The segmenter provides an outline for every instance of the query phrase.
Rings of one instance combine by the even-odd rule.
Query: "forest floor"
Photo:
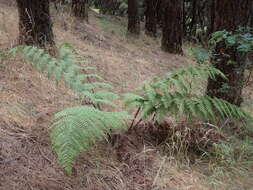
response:
[[[178,161],[176,158],[161,151],[159,147],[153,145],[138,134],[134,134],[128,138],[134,139],[136,145],[131,145],[127,141],[117,146],[124,146],[126,160],[119,160],[118,154],[114,148],[104,142],[97,144],[79,157],[74,167],[74,174],[69,177],[59,165],[50,147],[49,130],[50,122],[53,114],[65,108],[76,104],[73,100],[75,96],[73,92],[62,85],[58,86],[37,71],[28,63],[23,61],[19,56],[6,61],[0,65],[0,190],[124,190],[207,190],[211,189],[226,190],[249,190],[253,188],[252,168],[247,172],[242,172],[238,169],[237,173],[219,170],[215,173],[211,172],[211,166],[208,162],[198,161],[193,164]],[[196,64],[188,54],[190,46],[184,45],[185,56],[167,54],[160,50],[160,40],[147,37],[143,34],[138,40],[127,39],[125,34],[126,24],[124,19],[116,17],[98,15],[94,11],[90,12],[89,24],[78,21],[65,12],[52,10],[55,38],[56,42],[60,44],[66,42],[71,43],[77,52],[97,67],[99,73],[115,87],[114,91],[119,94],[131,92],[137,87],[141,87],[143,83],[174,69],[188,65]],[[8,5],[0,2],[0,49],[7,49],[16,44],[18,33],[18,18],[16,5]],[[123,109],[120,101],[116,111]]]

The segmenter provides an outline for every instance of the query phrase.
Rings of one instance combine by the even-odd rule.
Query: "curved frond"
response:
[[[56,114],[55,117],[56,121],[53,123],[51,137],[53,150],[57,153],[58,159],[60,163],[66,170],[71,175],[71,166],[74,162],[76,157],[82,152],[86,151],[89,147],[99,140],[106,138],[106,136],[114,130],[119,129],[124,129],[126,126],[123,120],[129,116],[126,112],[104,112],[91,107],[85,106],[76,107],[68,108]]]
[[[190,92],[191,87],[190,83],[194,83],[201,78],[208,77],[213,78],[219,75],[225,78],[224,74],[220,71],[207,65],[203,65],[199,66],[194,66],[186,67],[182,69],[168,73],[166,77],[161,79],[155,79],[155,81],[145,85],[141,90],[143,95],[142,96],[134,94],[126,94],[124,98],[125,106],[133,106],[141,108],[142,117],[145,119],[156,115],[157,120],[162,121],[166,115],[170,114],[175,117],[186,116],[190,119],[194,117],[199,119],[206,120],[216,121],[220,119],[225,119],[229,118],[247,121],[252,120],[252,116],[245,111],[238,107],[229,103],[229,102],[216,98],[212,98],[208,96],[201,96],[191,93]],[[175,86],[178,90],[174,91]]]
[[[115,105],[111,100],[118,96],[110,92],[96,92],[97,89],[107,89],[109,90],[113,88],[110,84],[106,83],[102,77],[94,73],[90,73],[84,74],[83,71],[94,69],[94,67],[84,66],[80,66],[75,63],[86,62],[83,57],[76,53],[71,45],[67,43],[65,43],[59,46],[58,53],[58,57],[53,57],[44,50],[34,46],[19,46],[10,50],[9,54],[13,55],[19,52],[23,55],[26,60],[31,62],[35,67],[37,69],[42,72],[47,74],[48,78],[54,79],[56,83],[59,83],[63,78],[66,85],[78,93],[85,98],[90,98],[89,101],[95,104],[100,104]],[[92,78],[92,81],[88,80]]]

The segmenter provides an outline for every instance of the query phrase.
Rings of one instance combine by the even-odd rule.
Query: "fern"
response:
[[[211,66],[207,65],[202,65],[197,67],[195,66],[190,66],[179,69],[173,72],[167,73],[165,78],[161,79],[158,79],[157,82],[153,82],[151,85],[155,87],[159,87],[163,88],[165,87],[167,91],[168,86],[170,88],[176,87],[178,91],[188,92],[191,88],[191,85],[194,81],[194,83],[198,83],[198,78],[201,81],[208,78],[215,79],[217,75],[218,75],[226,79],[226,77],[222,72],[215,68]]]
[[[118,96],[109,91],[110,96],[106,96],[102,95],[108,90],[112,89],[111,85],[105,82],[103,78],[97,74],[93,73],[86,73],[86,71],[91,70],[95,70],[95,68],[87,65],[87,61],[81,56],[76,53],[73,49],[70,44],[66,43],[59,46],[58,53],[58,57],[53,57],[44,50],[34,46],[18,46],[10,50],[8,54],[13,55],[20,53],[24,56],[25,60],[30,61],[36,69],[46,74],[48,78],[53,78],[58,84],[63,78],[66,85],[70,88],[77,92],[81,97],[86,98],[96,107],[99,107],[98,104],[105,104],[109,105],[114,106],[114,104],[111,100]],[[88,66],[80,66],[75,63],[84,63]],[[102,91],[97,91],[97,89],[102,89]]]
[[[162,121],[167,114],[173,115],[174,117],[185,116],[190,119],[195,118],[214,121],[221,119],[231,118],[236,119],[252,120],[252,116],[240,108],[225,101],[217,98],[212,98],[208,96],[200,96],[190,92],[192,83],[197,83],[198,80],[209,77],[213,79],[218,75],[226,78],[222,72],[208,65],[202,65],[200,66],[191,66],[169,73],[162,79],[157,78],[152,82],[145,85],[141,90],[143,95],[127,94],[124,97],[126,107],[132,106],[141,108],[142,118],[146,119],[152,116],[158,121]]]
[[[128,114],[123,112],[104,112],[96,109],[96,107],[100,108],[100,104],[106,104],[112,106],[116,105],[111,101],[119,96],[109,91],[113,88],[110,84],[106,83],[102,77],[93,73],[86,73],[86,71],[95,70],[95,68],[89,66],[83,67],[75,63],[87,63],[85,59],[73,51],[71,45],[66,43],[60,46],[58,52],[58,57],[53,57],[44,50],[31,46],[19,46],[10,50],[8,54],[13,55],[20,53],[24,56],[25,60],[30,61],[36,69],[44,73],[50,78],[55,80],[58,84],[63,78],[66,85],[94,105],[95,108],[86,106],[68,108],[60,112],[55,115],[55,121],[52,126],[52,130],[51,137],[53,150],[57,153],[58,159],[60,163],[70,176],[71,172],[71,165],[74,163],[75,159],[80,153],[85,151],[98,140],[104,138],[115,129],[121,129],[125,127],[123,120],[124,118],[128,117]]]
[[[107,134],[111,132],[111,130],[122,129],[126,126],[122,120],[124,118],[128,117],[128,114],[123,112],[106,112],[100,111],[94,108],[86,106],[76,107],[68,108],[63,111],[56,114],[55,117],[56,120],[52,126],[53,128],[51,135],[53,150],[57,153],[59,162],[66,170],[68,174],[71,174],[71,166],[74,162],[76,157],[82,152],[86,151],[89,147],[97,141],[103,138],[106,138]]]

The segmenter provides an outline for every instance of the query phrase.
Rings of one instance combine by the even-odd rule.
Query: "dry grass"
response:
[[[122,138],[114,148],[102,142],[80,156],[74,168],[74,175],[69,178],[59,166],[50,148],[49,128],[51,116],[65,107],[79,104],[73,92],[62,85],[57,86],[51,81],[39,73],[28,63],[17,57],[0,64],[0,190],[82,190],[166,190],[170,189],[177,190],[198,190],[213,189],[213,186],[207,184],[209,178],[203,174],[203,170],[198,168],[179,163],[174,158],[161,155],[156,147],[152,146],[141,137],[133,135],[128,139]],[[143,36],[137,41],[129,41],[121,36],[112,34],[113,27],[110,31],[104,29],[95,13],[91,13],[90,24],[77,22],[67,14],[57,13],[54,10],[53,15],[55,36],[57,43],[70,42],[80,54],[84,56],[93,64],[98,67],[98,71],[104,75],[106,79],[114,85],[115,91],[120,94],[133,91],[137,87],[141,86],[144,81],[148,81],[158,75],[184,65],[193,64],[192,60],[185,56],[170,55],[160,51],[159,41]],[[0,48],[4,49],[9,48],[14,44],[18,34],[17,11],[15,7],[0,2]],[[242,178],[238,177],[234,182],[237,189],[248,189],[253,186],[247,176]],[[231,186],[221,185],[217,189],[224,190]],[[206,163],[200,168],[209,168]],[[247,186],[241,183],[246,180]],[[116,109],[121,110],[121,105]],[[134,146],[130,141],[135,142]]]

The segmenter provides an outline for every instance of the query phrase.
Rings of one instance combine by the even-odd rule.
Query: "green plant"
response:
[[[97,91],[96,89],[106,88],[108,90],[112,89],[112,86],[105,82],[99,82],[104,80],[102,77],[94,73],[90,74],[85,71],[89,70],[93,70],[96,68],[87,66],[83,67],[76,63],[87,63],[81,56],[77,54],[69,44],[65,43],[59,48],[57,57],[53,57],[44,50],[33,46],[19,46],[10,50],[7,54],[10,55],[15,55],[16,53],[20,53],[24,56],[25,60],[29,61],[40,71],[47,74],[48,78],[53,78],[58,84],[62,78],[64,80],[66,85],[76,92],[83,98],[87,98],[92,103],[93,107],[83,106],[68,108],[54,115],[55,120],[52,126],[51,140],[53,149],[57,154],[59,162],[66,170],[68,174],[71,174],[71,166],[74,162],[75,158],[82,152],[85,151],[98,140],[104,138],[114,130],[117,129],[123,129],[125,126],[123,119],[128,117],[128,114],[123,112],[109,112],[101,111],[100,103],[114,106],[114,103],[110,100],[117,98],[117,95],[109,91]],[[100,81],[94,81],[95,79]]]
[[[57,154],[59,160],[61,164],[66,170],[68,174],[71,174],[71,166],[74,162],[75,157],[79,155],[80,153],[85,151],[93,144],[99,139],[106,138],[107,134],[116,129],[122,129],[126,126],[122,120],[128,116],[128,114],[123,112],[106,112],[100,111],[94,108],[86,106],[82,106],[78,107],[68,108],[56,114],[55,117],[56,120],[52,126],[53,128],[51,136],[53,149]]]
[[[59,48],[57,53],[58,55],[57,57],[53,57],[43,49],[33,46],[18,46],[10,50],[8,54],[15,55],[16,53],[20,53],[24,56],[25,60],[30,61],[39,71],[47,74],[48,78],[53,78],[58,84],[62,78],[63,78],[67,86],[77,92],[80,96],[86,100],[88,99],[89,103],[93,104],[95,107],[100,108],[100,104],[105,104],[115,106],[111,100],[119,97],[117,95],[109,91],[113,88],[110,84],[106,83],[102,77],[97,74],[86,72],[91,70],[95,70],[95,67],[85,66],[81,66],[76,63],[80,63],[87,64],[87,61],[81,56],[76,53],[73,49],[70,44],[64,42]]]
[[[210,48],[215,48],[218,43],[223,42],[225,43],[226,47],[230,48],[234,48],[240,55],[238,56],[244,57],[245,55],[253,50],[253,40],[252,29],[248,27],[239,27],[236,31],[232,32],[229,32],[225,30],[221,31],[218,31],[212,34],[212,36],[209,42]]]
[[[208,77],[214,79],[218,75],[224,78],[227,78],[220,71],[208,65],[201,65],[199,66],[191,66],[168,73],[166,77],[160,79],[158,78],[147,84],[141,89],[142,95],[132,94],[125,94],[125,105],[130,106],[139,107],[138,112],[141,111],[141,118],[146,119],[152,117],[153,120],[159,121],[163,121],[165,116],[171,114],[176,117],[185,116],[190,120],[197,118],[206,121],[206,120],[217,121],[220,119],[226,119],[228,118],[242,120],[252,120],[252,116],[240,108],[225,101],[217,98],[212,98],[208,96],[204,95],[197,91],[195,93],[191,92],[195,85],[199,85],[199,81],[205,81]]]
[[[237,164],[243,165],[247,165],[248,166],[253,164],[252,156],[253,154],[253,145],[252,141],[249,136],[244,137],[244,139],[240,139],[235,136],[230,136],[227,140],[220,143],[214,145],[214,150],[211,152],[214,154],[213,157],[218,164],[224,166],[229,167],[233,167]]]
[[[244,88],[249,85],[251,81],[250,81],[253,70],[253,64],[252,59],[248,59],[249,55],[253,53],[253,34],[252,36],[253,29],[249,27],[238,27],[238,29],[234,31],[228,31],[224,30],[213,33],[209,42],[209,49],[212,60],[212,64],[216,66],[222,64],[226,63],[227,66],[232,68],[232,72],[245,74],[244,78],[240,82],[240,84],[235,86],[230,84],[232,82],[223,83],[222,87],[218,91],[226,93],[229,92],[229,89]],[[222,45],[223,49],[217,51]],[[248,71],[247,76],[245,71]],[[223,63],[220,61],[223,60]]]

